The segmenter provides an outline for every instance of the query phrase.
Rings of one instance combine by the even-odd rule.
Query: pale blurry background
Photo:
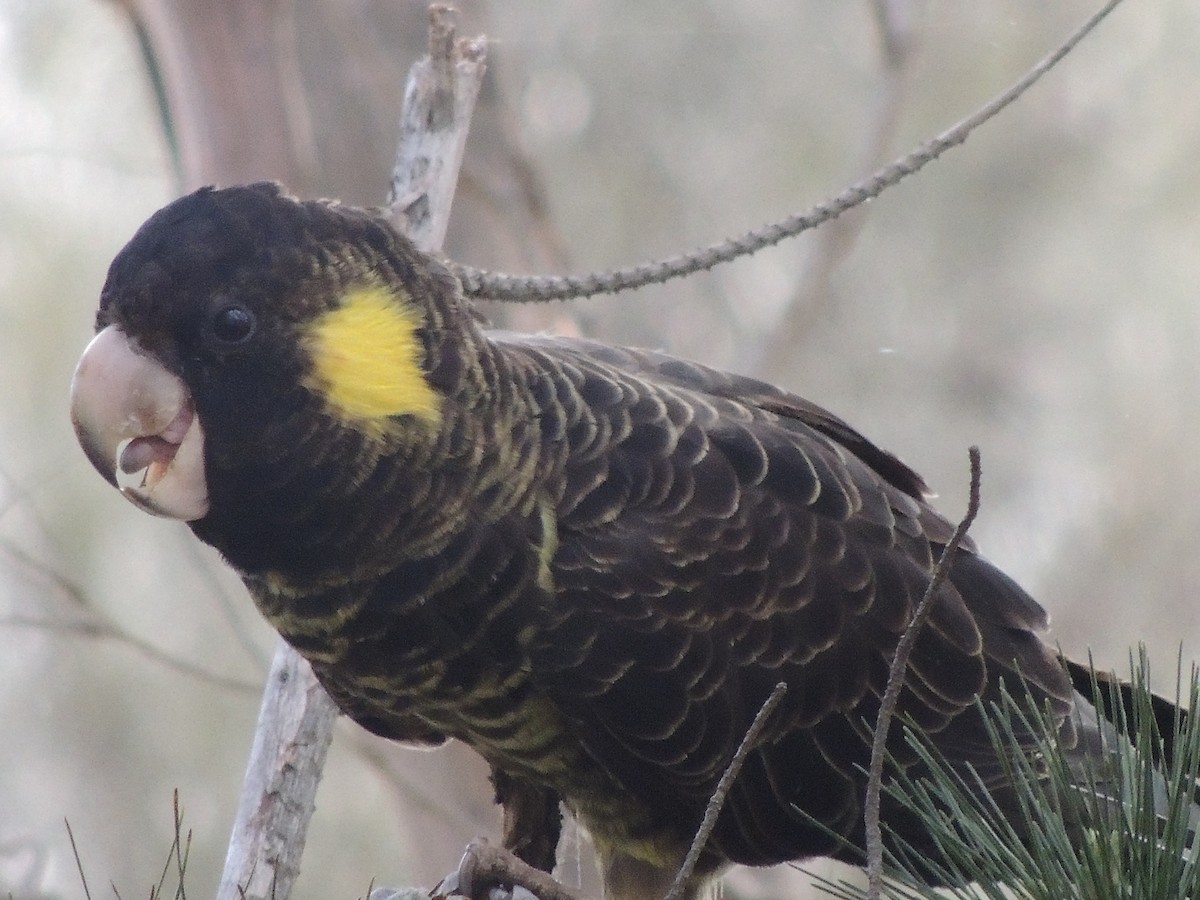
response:
[[[982,447],[985,491],[975,539],[1054,613],[1055,637],[1071,654],[1093,649],[1100,666],[1125,668],[1130,644],[1146,641],[1162,688],[1173,689],[1175,661],[1200,656],[1193,590],[1200,572],[1200,304],[1200,6],[1189,0],[1129,0],[1055,72],[953,153],[872,203],[855,234],[811,235],[681,285],[514,314],[517,324],[580,329],[607,340],[647,345],[771,378],[832,409],[924,473],[951,518],[964,508],[967,445]],[[107,263],[149,213],[181,192],[133,31],[120,3],[97,0],[0,0],[0,897],[82,896],[63,820],[70,820],[93,894],[142,895],[158,878],[172,838],[171,791],[178,788],[192,844],[187,893],[202,898],[215,889],[258,704],[258,686],[273,640],[234,581],[181,525],[153,520],[122,500],[88,467],[67,423],[66,386],[89,329]],[[873,155],[891,159],[969,113],[1021,74],[1093,10],[1092,2],[913,0],[910,59],[900,76],[886,70],[870,2],[574,0],[463,2],[471,27],[493,38],[491,105],[472,148],[450,251],[465,262],[585,271],[675,253],[807,206],[845,187]],[[389,754],[343,722],[320,795],[298,897],[357,897],[375,884],[430,883],[488,823],[489,797],[482,770],[464,752]],[[382,202],[403,73],[424,39],[398,23],[420,20],[420,4],[390,0],[294,0],[298,90],[321,154],[305,192]],[[730,894],[801,896],[783,881],[739,876]],[[325,72],[355,61],[340,82]]]

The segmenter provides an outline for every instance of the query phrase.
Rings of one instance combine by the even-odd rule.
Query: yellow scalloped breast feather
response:
[[[344,418],[354,420],[373,435],[382,436],[393,416],[411,415],[436,426],[440,418],[439,396],[428,382],[421,366],[422,349],[416,332],[423,320],[405,293],[369,283],[348,289],[339,307],[322,315],[310,327],[306,342],[314,365],[307,379],[308,386],[323,395],[334,412]]]

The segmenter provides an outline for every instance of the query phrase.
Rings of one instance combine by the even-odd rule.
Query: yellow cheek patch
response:
[[[339,307],[319,317],[310,327],[306,342],[313,364],[306,385],[322,394],[336,413],[357,421],[378,437],[386,430],[388,417],[409,414],[435,425],[439,420],[439,397],[427,380],[421,366],[422,348],[416,332],[423,320],[406,295],[374,284],[350,288]]]

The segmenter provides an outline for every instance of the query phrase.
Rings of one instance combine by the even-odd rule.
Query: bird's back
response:
[[[609,841],[666,865],[693,834],[718,778],[773,685],[782,680],[790,689],[739,777],[713,836],[707,861],[764,864],[817,855],[848,856],[825,828],[861,846],[863,790],[868,741],[893,649],[923,592],[951,526],[925,503],[921,478],[833,415],[777,388],[658,354],[560,338],[497,334],[492,340],[555,388],[544,403],[570,450],[556,503],[553,601],[530,652],[534,679],[560,709],[580,743],[643,812],[637,833],[605,823],[606,809],[589,814],[587,797],[573,797],[592,830],[614,830]],[[994,696],[1000,676],[1020,674],[1064,716],[1073,695],[1065,675],[1042,637],[1046,614],[1021,588],[970,549],[961,551],[911,660],[900,712],[934,734],[946,757],[974,764],[986,780],[1002,773],[973,703]]]

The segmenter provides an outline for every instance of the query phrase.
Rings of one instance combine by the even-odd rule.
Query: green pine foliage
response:
[[[1144,651],[1131,667],[1130,690],[1124,701],[1115,680],[1093,678],[1094,696],[1106,699],[1118,732],[1127,739],[1116,743],[1114,758],[1121,777],[1095,777],[1080,785],[1059,745],[1056,731],[1046,714],[1017,693],[1009,693],[987,713],[991,739],[1006,767],[1029,835],[1023,842],[973,772],[952,768],[917,731],[907,730],[907,741],[933,772],[932,778],[901,778],[884,787],[924,822],[938,845],[940,859],[929,859],[902,845],[885,859],[889,880],[883,896],[908,900],[948,897],[1033,900],[1181,900],[1200,897],[1200,866],[1192,852],[1197,780],[1200,769],[1200,729],[1194,714],[1200,699],[1200,682],[1194,668],[1187,692],[1177,688],[1177,712],[1166,728],[1156,718]],[[825,880],[821,886],[834,896],[854,900],[868,896],[863,888]],[[919,872],[934,870],[952,887],[936,890],[923,885]],[[1018,733],[1040,735],[1036,752],[1019,751]]]

